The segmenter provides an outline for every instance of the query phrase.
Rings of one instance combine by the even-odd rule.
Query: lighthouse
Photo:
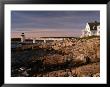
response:
[[[25,42],[25,36],[23,32],[21,35],[21,42]]]

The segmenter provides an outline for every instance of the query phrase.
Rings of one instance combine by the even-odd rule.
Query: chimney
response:
[[[93,22],[96,24],[97,22],[98,21]]]

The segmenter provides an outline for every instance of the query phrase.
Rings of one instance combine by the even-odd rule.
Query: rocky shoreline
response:
[[[88,37],[86,38],[66,38],[65,40],[61,41],[54,41],[49,43],[41,44],[28,45],[24,45],[20,48],[18,48],[15,50],[11,52],[11,76],[14,77],[52,77],[95,77],[100,76],[100,37]],[[27,48],[29,49],[26,49]]]

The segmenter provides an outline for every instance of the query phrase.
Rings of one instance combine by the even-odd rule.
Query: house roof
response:
[[[101,25],[99,24],[101,23],[96,21],[94,22],[88,23],[90,27],[90,30],[97,30],[97,26]]]

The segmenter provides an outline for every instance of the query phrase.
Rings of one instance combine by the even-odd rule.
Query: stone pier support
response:
[[[33,39],[33,43],[35,43],[35,39]]]
[[[44,43],[46,43],[46,40],[44,40]]]

